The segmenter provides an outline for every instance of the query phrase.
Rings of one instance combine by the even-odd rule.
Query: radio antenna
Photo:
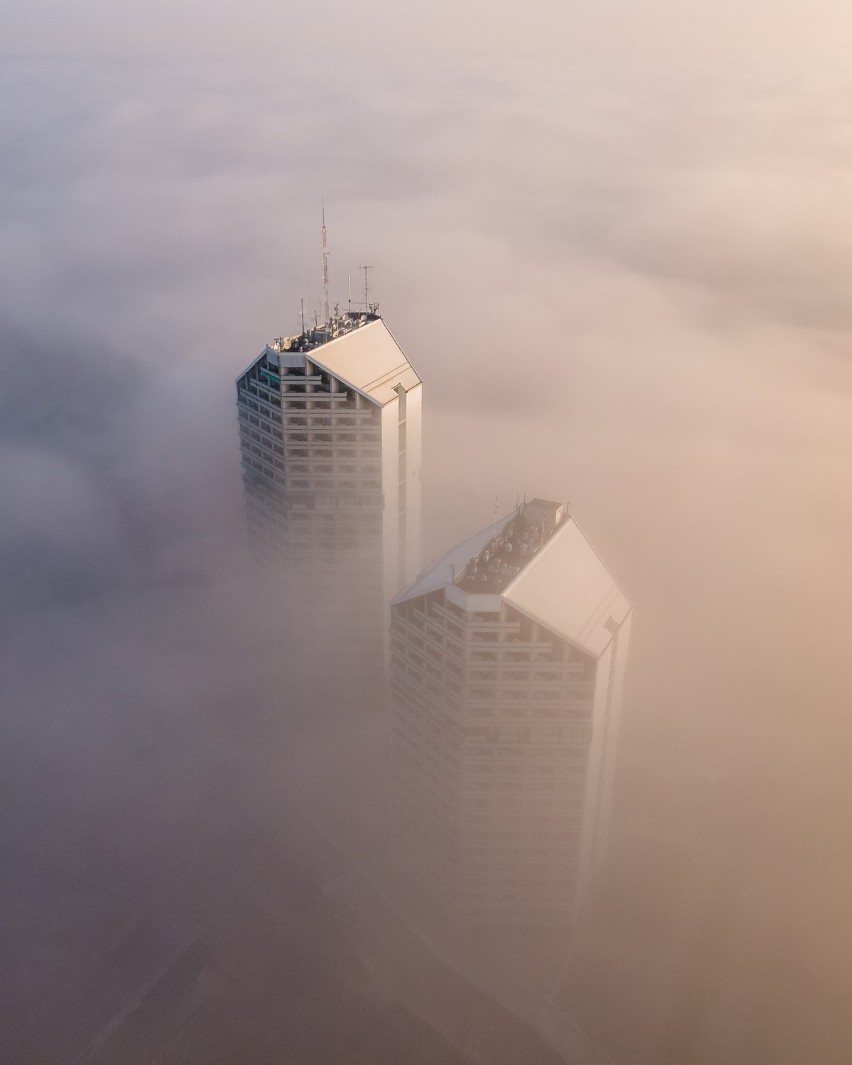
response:
[[[364,271],[364,309],[365,313],[369,313],[368,290],[368,270],[375,268],[371,265],[363,265],[358,268]]]
[[[329,298],[328,262],[327,239],[327,235],[324,211],[324,197],[322,203],[322,227],[321,234],[322,256],[323,307],[324,313],[324,319],[327,323],[330,319]]]

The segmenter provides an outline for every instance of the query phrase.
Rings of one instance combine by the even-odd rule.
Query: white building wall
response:
[[[383,405],[381,412],[381,454],[383,506],[382,528],[383,564],[382,596],[386,631],[390,620],[390,601],[401,587],[400,568],[399,485],[400,476],[399,455],[399,398]]]
[[[422,386],[418,384],[403,395],[385,404],[381,410],[382,488],[384,500],[383,527],[384,564],[383,569],[383,592],[388,624],[390,600],[405,586],[413,580],[420,568],[420,546],[421,532]],[[401,488],[404,489],[404,502],[401,501]],[[404,414],[404,431],[400,418]],[[401,451],[401,438],[405,446]]]
[[[628,614],[599,660],[597,666],[591,742],[584,805],[580,854],[575,902],[575,915],[579,914],[587,902],[606,855],[614,786],[623,690],[632,614]]]
[[[422,490],[421,486],[422,442],[422,385],[418,384],[406,392],[406,505],[407,515],[406,540],[403,561],[403,571],[399,588],[394,590],[394,594],[415,579],[421,568]]]

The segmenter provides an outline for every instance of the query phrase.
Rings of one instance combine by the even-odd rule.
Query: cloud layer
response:
[[[849,667],[844,628],[849,595],[850,318],[848,85],[827,75],[805,78],[783,65],[743,70],[514,62],[366,67],[355,54],[325,69],[297,54],[287,64],[14,60],[2,76],[2,343],[0,581],[3,593],[8,837],[14,861],[28,839],[57,840],[45,825],[63,801],[124,862],[121,815],[99,823],[103,802],[152,813],[142,768],[128,785],[108,769],[171,736],[191,765],[199,721],[207,736],[197,762],[198,795],[169,784],[176,822],[197,818],[206,784],[227,761],[232,707],[273,706],[283,675],[267,669],[252,610],[233,571],[242,533],[232,380],[269,338],[295,329],[300,297],[318,306],[320,196],[330,221],[333,297],[343,302],[362,262],[375,264],[374,287],[389,325],[426,381],[426,543],[433,554],[524,493],[570,497],[576,514],[633,599],[637,615],[612,879],[585,957],[620,956],[634,983],[604,972],[587,1005],[590,1022],[627,1061],[832,1062],[848,1022],[836,1007],[848,990],[842,935],[845,911]],[[34,797],[29,766],[55,778],[32,819],[19,812]],[[647,942],[630,926],[630,911],[650,914]],[[655,992],[636,990],[645,963],[659,975]],[[623,1033],[605,1021],[616,1011],[635,1018]],[[175,619],[168,638],[155,632],[165,611]],[[667,861],[648,872],[646,855],[664,852]]]

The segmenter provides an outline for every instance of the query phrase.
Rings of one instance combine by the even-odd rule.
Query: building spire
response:
[[[364,313],[370,313],[369,296],[368,271],[374,268],[372,264],[362,265],[358,268],[364,272]]]
[[[321,234],[322,256],[323,307],[324,321],[328,322],[330,319],[329,296],[328,264],[327,235],[324,210],[324,196],[322,202],[322,225]]]

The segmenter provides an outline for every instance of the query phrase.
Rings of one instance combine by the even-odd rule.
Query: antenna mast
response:
[[[368,290],[368,270],[375,268],[371,265],[363,265],[358,268],[364,271],[364,309],[365,313],[369,313]]]
[[[324,319],[327,323],[330,319],[329,298],[328,262],[327,239],[324,211],[324,199],[322,206],[322,228],[321,233],[322,255],[323,308],[324,308]]]

